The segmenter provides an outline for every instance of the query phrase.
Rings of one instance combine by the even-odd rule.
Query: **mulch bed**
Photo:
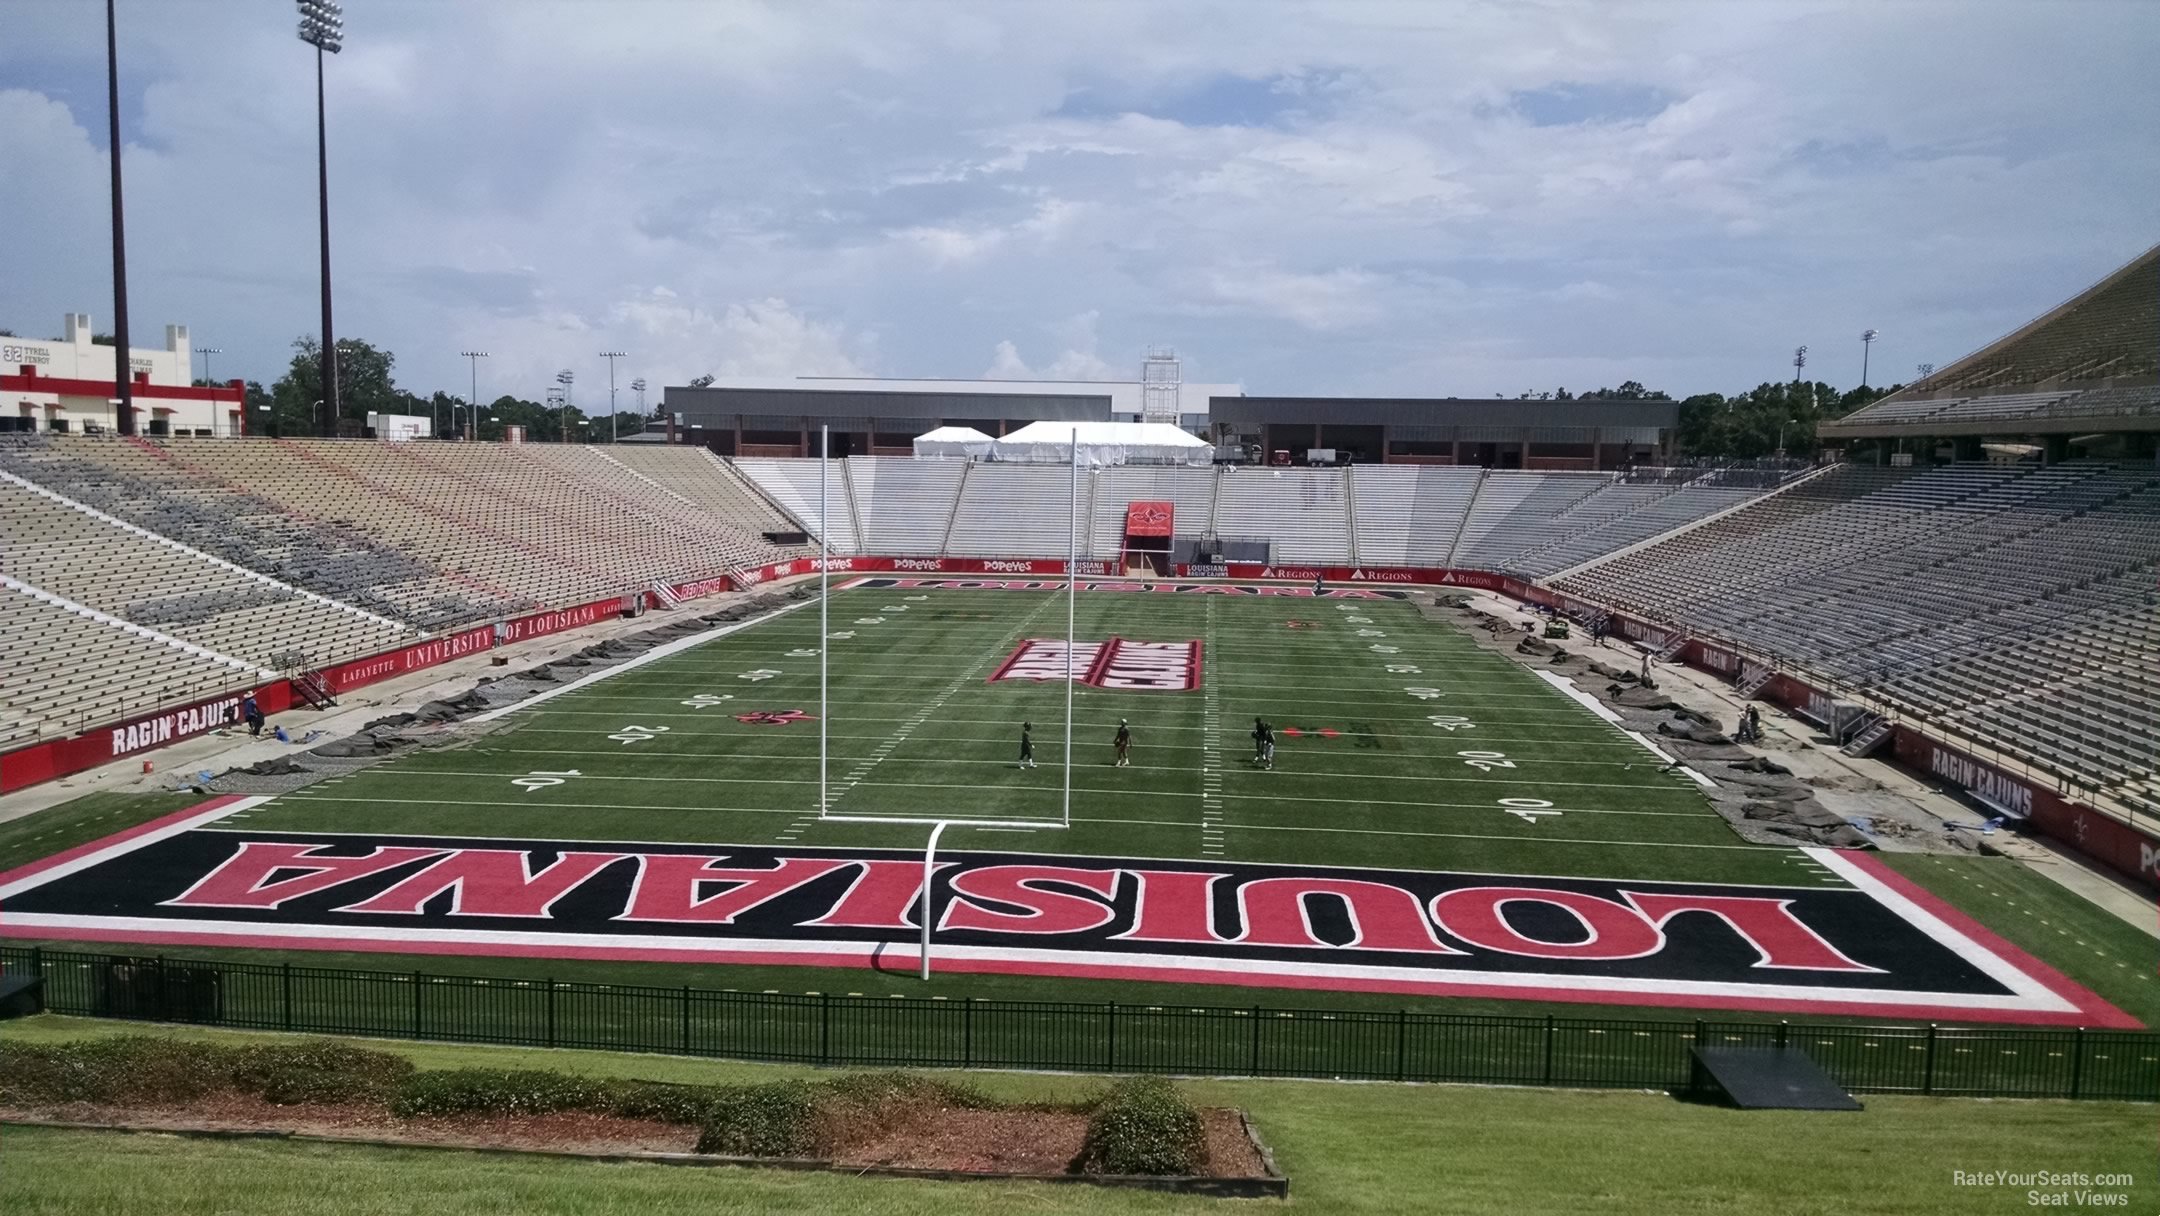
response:
[[[278,1105],[256,1098],[221,1093],[182,1104],[114,1106],[81,1103],[0,1107],[0,1121],[48,1121],[179,1132],[260,1131],[452,1147],[588,1153],[692,1153],[700,1133],[697,1127],[577,1112],[514,1116],[476,1114],[402,1119],[371,1105]],[[1086,1115],[1065,1111],[1029,1109],[973,1110],[947,1108],[923,1111],[924,1117],[871,1131],[832,1153],[832,1165],[982,1173],[1063,1175],[1080,1152],[1088,1124]],[[1260,1178],[1269,1172],[1236,1110],[1209,1107],[1200,1111],[1209,1151],[1207,1178]]]

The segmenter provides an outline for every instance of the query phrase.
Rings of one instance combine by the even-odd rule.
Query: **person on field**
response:
[[[1316,573],[1313,585],[1313,594],[1317,597],[1323,595],[1324,591],[1324,576],[1320,573]]]
[[[1132,742],[1132,736],[1127,719],[1121,719],[1114,740],[1116,758],[1114,767],[1128,767],[1130,763],[1130,753]]]
[[[1272,727],[1261,718],[1256,717],[1252,735],[1255,745],[1254,763],[1263,768],[1272,770],[1275,742]]]
[[[1029,769],[1037,767],[1031,735],[1032,723],[1024,721],[1021,730],[1018,768]]]
[[[259,737],[266,718],[260,709],[253,691],[248,691],[241,704],[241,717],[248,724],[250,736]]]

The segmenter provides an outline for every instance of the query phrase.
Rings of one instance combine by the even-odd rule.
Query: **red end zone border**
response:
[[[1097,944],[1061,947],[1012,935],[1009,944],[943,940],[935,946],[937,964],[946,971],[1291,989],[1790,1013],[2130,1029],[2141,1023],[1888,867],[1874,854],[1806,850],[1852,886],[1841,898],[1866,897],[1896,920],[1881,923],[1914,930],[2003,987],[2005,995],[1984,997],[1924,988],[1837,989],[1792,973],[1742,981],[1629,979],[1552,965],[1505,972],[1406,968],[1356,947],[1315,942],[1298,957],[1237,955],[1237,938],[1185,949],[1153,936],[1143,951],[1105,949],[1132,929]],[[289,920],[188,919],[153,902],[131,914],[0,914],[0,937],[173,946],[345,950],[428,955],[867,967],[915,957],[915,932],[904,901],[890,929],[845,940],[732,933],[736,924],[704,925],[704,937],[679,924],[655,923],[653,932],[613,935],[541,926],[432,928],[455,917],[332,923],[321,913]],[[243,832],[189,832],[269,798],[229,797],[212,800],[0,874],[0,891],[13,903],[46,886],[159,846],[169,849],[215,838],[217,848],[248,837]],[[1101,874],[1111,887],[1157,868],[1200,863],[996,853],[971,872],[1040,868]],[[612,841],[605,847],[630,852],[659,849],[696,859],[788,852],[748,846],[641,845]],[[1297,872],[1312,884],[1363,883],[1349,867],[1254,865],[1248,871]],[[981,915],[975,892],[962,893],[957,878],[947,892],[941,923],[961,907]],[[1020,883],[996,900],[1076,897]],[[399,836],[408,843],[439,839],[446,855],[457,851],[446,838]],[[1732,890],[1733,884],[1667,884],[1663,887]],[[1805,894],[1780,888],[1754,888],[1768,897]],[[1517,884],[1589,882],[1512,877]],[[1207,870],[1237,870],[1240,863],[1210,862]],[[823,849],[824,860],[849,857],[848,850]],[[488,841],[495,849],[539,842]]]

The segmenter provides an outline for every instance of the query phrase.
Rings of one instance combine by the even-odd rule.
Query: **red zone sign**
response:
[[[1809,849],[1844,886],[1781,887],[964,851],[941,855],[929,896],[943,970],[1284,988],[2127,1028],[2135,1020],[1989,932],[1867,854]],[[203,825],[261,799],[221,799],[0,876],[6,936],[163,945],[867,967],[911,953],[921,923],[923,858],[912,851],[756,845],[670,845],[214,830]]]
[[[1114,638],[1106,642],[1082,642],[1071,646],[1070,669],[1078,684],[1122,691],[1189,691],[1201,685],[1202,643],[1196,640],[1181,642],[1143,642]],[[1017,680],[1040,682],[1065,680],[1068,670],[1068,646],[1062,639],[1026,639],[988,678],[988,683]]]

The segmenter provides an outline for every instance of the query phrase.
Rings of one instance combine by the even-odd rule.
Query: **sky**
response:
[[[2160,238],[2160,8],[2146,0],[1528,3],[1038,0],[737,3],[724,0],[347,0],[345,50],[326,62],[336,332],[391,349],[403,388],[467,392],[467,350],[482,350],[480,393],[534,397],[569,368],[579,405],[604,410],[608,350],[622,351],[617,383],[680,384],[699,374],[1133,378],[1149,346],[1174,347],[1187,380],[1238,383],[1258,394],[1481,396],[1639,381],[1681,396],[1791,377],[1794,347],[1809,346],[1809,375],[1844,387],[1860,380],[1861,330],[1877,328],[1870,379],[1885,385],[1975,350],[2098,280]],[[137,347],[184,322],[219,376],[274,380],[319,320],[312,53],[279,0],[117,0],[130,308]],[[0,0],[0,328],[51,338],[71,311],[112,327],[103,9],[89,0]]]

